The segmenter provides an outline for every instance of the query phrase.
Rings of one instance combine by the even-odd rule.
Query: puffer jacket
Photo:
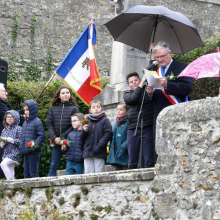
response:
[[[67,151],[66,154],[66,159],[72,161],[81,163],[82,161],[83,163],[83,151],[84,143],[81,138],[81,136],[82,130],[78,130],[74,129],[73,131],[69,133],[67,139],[71,141],[70,146]]]
[[[32,153],[41,151],[41,146],[45,139],[45,135],[43,125],[41,121],[37,116],[38,116],[38,107],[37,103],[33,100],[28,100],[23,103],[28,106],[29,112],[29,116],[23,124],[22,129],[22,136],[19,148],[21,152],[23,155],[27,155]],[[34,141],[38,146],[34,151],[29,149],[28,145],[26,144],[30,141]]]
[[[126,118],[124,118],[124,119],[118,122],[118,124],[116,123],[114,123],[113,128],[113,136],[112,140],[110,144],[110,151],[107,159],[107,163],[114,165],[118,165],[117,164],[126,166],[127,164],[128,166],[128,159],[127,140],[127,125]]]
[[[19,164],[20,156],[21,156],[20,154],[19,145],[21,140],[22,128],[19,126],[18,125],[20,121],[20,116],[18,112],[13,110],[10,110],[6,112],[6,114],[9,113],[13,115],[15,122],[14,124],[10,126],[6,126],[3,130],[1,134],[2,137],[8,137],[12,138],[10,141],[5,143],[4,149],[4,153],[2,159],[8,158]]]
[[[71,122],[71,117],[74,113],[78,113],[79,111],[72,101],[68,101],[70,102],[64,102],[66,103],[59,102],[55,105],[50,108],[47,120],[48,130],[51,140],[53,140],[57,137],[63,138],[67,138],[68,134],[73,130]]]
[[[108,142],[112,139],[112,127],[110,122],[108,118],[104,116],[98,121],[91,121],[89,122],[88,133],[83,130],[81,138],[85,141],[83,154],[83,158],[90,157],[94,157],[104,159],[106,160],[107,156],[107,146]]]
[[[140,110],[144,88],[140,88],[139,85],[136,89],[125,92],[124,96],[124,100],[127,106],[127,119],[128,129],[135,129],[136,127],[138,116]],[[153,104],[148,95],[146,91],[145,93],[145,96],[143,104],[142,112],[143,120],[143,126],[153,125]],[[141,124],[139,120],[138,128]]]

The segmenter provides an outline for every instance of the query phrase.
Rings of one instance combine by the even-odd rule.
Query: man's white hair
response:
[[[153,54],[155,54],[159,49],[164,48],[166,52],[166,53],[171,52],[169,45],[166,41],[159,41],[155,46],[152,51]]]
[[[0,87],[5,88],[5,87],[4,83],[0,83]]]

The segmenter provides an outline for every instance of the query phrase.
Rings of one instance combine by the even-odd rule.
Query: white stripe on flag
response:
[[[90,59],[89,50],[88,48],[83,55],[80,58],[70,71],[65,78],[65,79],[67,82],[71,82],[71,84],[70,84],[75,91],[78,91],[80,88],[90,75],[90,67],[87,71],[87,66],[82,67],[82,63],[86,60],[86,58]]]

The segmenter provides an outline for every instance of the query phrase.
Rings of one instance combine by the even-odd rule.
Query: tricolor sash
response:
[[[163,89],[162,91],[164,95],[172,105],[177,104],[182,102],[179,97],[172,95],[167,95]],[[165,74],[163,69],[160,65],[160,67],[158,67],[157,72],[157,74],[161,77],[165,78]],[[188,101],[188,96],[186,96],[185,102]]]

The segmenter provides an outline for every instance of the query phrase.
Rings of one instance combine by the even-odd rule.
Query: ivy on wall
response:
[[[16,14],[11,34],[12,36],[12,54],[9,60],[8,76],[8,80],[11,81],[18,81],[22,79],[22,78],[26,81],[32,81],[47,80],[51,76],[52,66],[52,60],[53,62],[51,47],[49,43],[47,46],[47,55],[46,62],[42,63],[36,60],[36,52],[35,39],[37,23],[37,18],[39,18],[35,15],[32,20],[30,31],[30,46],[31,52],[29,57],[25,57],[25,59],[23,54],[20,54],[20,61],[17,58],[17,41],[19,26],[19,18],[18,14]],[[15,64],[16,62],[21,62],[23,70],[18,73],[15,73]]]
[[[16,81],[19,80],[19,76],[14,72],[14,70],[17,54],[17,45],[18,29],[18,14],[16,14],[14,19],[14,23],[12,29],[12,43],[13,41],[12,46],[12,53],[9,60],[8,71],[8,80],[12,81]]]

